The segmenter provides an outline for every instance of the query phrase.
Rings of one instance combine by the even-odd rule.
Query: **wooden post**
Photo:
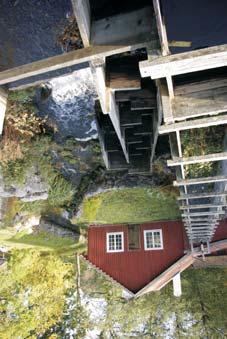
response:
[[[173,293],[175,297],[180,297],[182,295],[181,280],[180,272],[176,274],[173,278]]]
[[[93,76],[98,94],[100,103],[102,110],[103,113],[106,114],[108,113],[107,96],[107,92],[105,76],[105,58],[101,58],[90,62],[90,65]]]
[[[153,5],[155,13],[157,27],[158,29],[159,38],[161,46],[162,51],[162,55],[164,56],[169,54],[169,50],[167,36],[166,30],[163,18],[161,13],[160,4],[159,0],[153,0]]]
[[[0,135],[2,134],[4,121],[7,104],[7,101],[8,93],[4,90],[1,88],[0,89]]]
[[[72,4],[77,23],[80,33],[84,46],[84,47],[88,47],[90,45],[91,25],[91,16],[90,1],[88,0],[72,0]]]

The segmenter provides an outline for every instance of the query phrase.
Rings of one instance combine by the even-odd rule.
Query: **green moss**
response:
[[[36,88],[35,87],[31,87],[29,88],[24,90],[14,91],[10,91],[8,99],[10,101],[15,101],[21,103],[27,103],[33,101],[33,99],[35,95]]]
[[[99,194],[93,197],[86,198],[83,203],[83,211],[81,216],[77,222],[98,223],[113,223],[142,222],[158,220],[173,220],[180,217],[180,213],[176,201],[175,194],[165,188],[135,188],[114,190]]]

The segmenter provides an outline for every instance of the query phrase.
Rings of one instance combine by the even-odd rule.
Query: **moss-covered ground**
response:
[[[75,240],[75,239],[64,237],[65,238],[55,236],[49,233],[43,232],[36,234],[26,234],[26,232],[21,232],[17,233],[11,228],[4,229],[0,229],[0,245],[8,248],[15,249],[28,249],[26,248],[36,249],[40,251],[53,252],[60,254],[69,255],[83,252],[86,248],[86,244]]]
[[[161,220],[172,220],[180,218],[180,213],[176,201],[176,192],[173,191],[172,187],[163,187],[159,188],[132,188],[113,190],[98,194],[92,197],[84,198],[81,217],[73,221],[79,223],[99,223],[103,224],[114,223],[134,223]]]

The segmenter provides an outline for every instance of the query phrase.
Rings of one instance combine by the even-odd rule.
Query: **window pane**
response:
[[[109,234],[108,237],[108,250],[111,251],[117,251],[122,250],[123,246],[122,241],[122,235],[120,234]]]
[[[109,235],[109,250],[114,250],[115,248],[114,235]]]
[[[160,232],[154,232],[154,247],[156,248],[160,248],[161,246],[161,239]]]
[[[153,241],[152,232],[147,232],[146,234],[146,238],[147,248],[153,248]]]
[[[120,234],[117,234],[116,237],[116,250],[121,250],[122,248],[122,238]]]

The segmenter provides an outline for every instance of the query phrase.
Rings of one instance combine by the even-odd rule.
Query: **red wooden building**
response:
[[[189,251],[188,244],[183,225],[181,221],[159,221],[134,225],[94,225],[89,227],[88,232],[88,252],[86,259],[94,266],[110,277],[124,288],[127,292],[136,297],[151,291],[159,290],[186,268],[190,266],[195,261],[195,257],[201,255],[200,249],[195,250],[194,255]],[[227,222],[223,221],[217,230],[214,238],[215,242],[211,246],[211,251],[216,251],[227,247]]]

